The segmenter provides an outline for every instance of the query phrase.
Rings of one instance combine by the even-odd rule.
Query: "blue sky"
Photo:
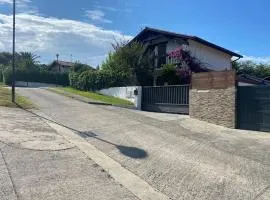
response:
[[[270,14],[269,10],[270,6],[270,1],[266,0],[236,0],[219,1],[209,0],[200,1],[196,0],[181,1],[183,0],[135,0],[69,0],[17,0],[18,15],[17,18],[17,51],[32,51],[41,56],[41,62],[47,63],[55,59],[55,54],[59,52],[61,60],[76,60],[96,66],[102,62],[111,49],[111,43],[115,40],[129,39],[136,35],[141,29],[147,26],[198,36],[229,49],[237,52],[245,56],[245,59],[251,59],[260,62],[270,62]],[[0,51],[11,51],[11,6],[12,0],[0,0]]]

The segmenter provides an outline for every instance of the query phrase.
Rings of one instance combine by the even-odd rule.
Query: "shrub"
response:
[[[3,82],[3,74],[1,68],[0,69],[0,82]]]
[[[54,84],[66,86],[69,85],[69,79],[68,74],[64,73],[54,73],[46,71],[33,71],[17,70],[16,73],[16,81],[32,82],[36,82]],[[3,77],[4,83],[10,85],[12,82],[12,71],[11,69],[7,69],[3,71]]]
[[[161,76],[158,77],[157,81],[157,85],[163,85],[166,83],[169,85],[173,85],[186,84],[190,83],[190,70],[183,68],[178,67],[173,64],[166,64],[165,66],[164,64],[161,72]]]
[[[170,85],[175,85],[179,84],[180,80],[179,82],[180,78],[179,78],[176,73],[176,69],[175,65],[171,64],[166,64],[168,65],[164,65],[162,69],[162,76],[161,80],[168,83]],[[163,84],[165,83],[160,83]]]
[[[122,74],[113,74],[106,71],[99,70],[93,71],[95,70],[87,70],[89,71],[84,71],[81,73],[72,72],[69,74],[70,86],[77,89],[82,90],[93,90],[91,91],[99,90],[105,88],[123,86],[127,84],[125,83],[126,77]]]
[[[71,72],[69,74],[69,82],[70,86],[74,87],[74,88],[78,89],[78,85],[77,84],[79,73]]]
[[[0,82],[3,82],[3,72],[6,67],[6,66],[0,64]]]
[[[97,73],[93,71],[88,71],[90,70],[86,71],[85,71],[81,73],[78,77],[78,85],[79,89],[84,90],[94,90],[98,89],[98,86],[96,85]]]

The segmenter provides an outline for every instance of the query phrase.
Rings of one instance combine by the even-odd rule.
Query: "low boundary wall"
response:
[[[136,108],[140,110],[141,108],[142,89],[142,87],[140,86],[129,86],[127,87],[114,87],[100,90],[99,93],[106,95],[112,96],[127,100],[133,102]],[[134,91],[136,90],[137,91],[137,95],[135,95]]]

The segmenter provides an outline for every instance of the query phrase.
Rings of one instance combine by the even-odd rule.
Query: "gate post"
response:
[[[221,72],[210,72],[198,73],[192,74],[192,83],[190,93],[190,116],[196,118],[200,120],[209,122],[215,124],[224,126],[230,128],[235,128],[236,124],[236,88],[235,84],[236,80],[236,75],[234,71],[225,71]]]
[[[137,94],[135,96],[135,107],[139,110],[141,110],[142,102],[142,86],[138,86],[136,89],[137,90]]]

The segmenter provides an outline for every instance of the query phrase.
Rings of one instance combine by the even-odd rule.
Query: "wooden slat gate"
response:
[[[251,130],[264,131],[270,131],[270,86],[239,86],[237,92],[237,127],[241,129]]]
[[[143,87],[142,92],[142,109],[147,111],[160,112],[173,113],[188,114],[189,112],[189,85],[177,85],[175,86],[157,86]]]

